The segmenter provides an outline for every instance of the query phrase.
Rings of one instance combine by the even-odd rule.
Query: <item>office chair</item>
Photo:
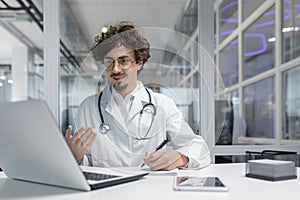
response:
[[[216,145],[232,145],[233,130],[234,114],[233,109],[233,105],[232,101],[222,100],[216,100],[215,103],[215,119]]]
[[[233,105],[232,101],[224,100],[216,100],[215,103],[215,130],[216,136],[215,134],[216,145],[232,145],[233,131],[234,116]],[[215,163],[232,163],[232,156],[216,156],[215,161]]]

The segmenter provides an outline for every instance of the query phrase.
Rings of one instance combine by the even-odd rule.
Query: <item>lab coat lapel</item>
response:
[[[149,98],[148,94],[145,89],[144,87],[140,87],[134,96],[134,98],[131,109],[130,110],[128,119],[126,120],[128,124],[128,122],[134,117],[139,114],[139,113],[143,108],[144,105],[148,103],[149,103]]]
[[[106,112],[112,116],[119,126],[122,130],[122,131],[127,133],[127,127],[125,123],[122,115],[116,104],[115,100],[112,97],[111,91],[110,90],[110,86],[107,86],[103,91],[103,100],[101,101],[101,105],[102,105],[105,111]],[[108,121],[107,123],[109,123]]]

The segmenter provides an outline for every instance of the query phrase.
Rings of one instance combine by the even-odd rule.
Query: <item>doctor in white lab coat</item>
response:
[[[208,166],[211,162],[209,149],[201,136],[195,135],[190,127],[184,120],[180,111],[171,99],[161,94],[152,91],[144,87],[143,83],[137,80],[138,73],[150,56],[149,51],[149,44],[145,38],[140,34],[132,23],[128,22],[122,22],[114,26],[110,26],[107,31],[96,37],[94,47],[92,48],[94,57],[105,65],[108,83],[102,92],[91,96],[85,99],[81,104],[76,115],[75,124],[78,129],[75,134],[71,136],[72,128],[70,125],[66,132],[65,137],[73,153],[79,164],[86,165],[104,167],[118,167],[139,166],[143,163],[147,165],[153,170],[171,170],[178,167],[189,168],[200,168]],[[99,127],[103,122],[109,125],[109,131],[102,134]],[[156,151],[155,149],[165,138],[169,141],[165,147]]]

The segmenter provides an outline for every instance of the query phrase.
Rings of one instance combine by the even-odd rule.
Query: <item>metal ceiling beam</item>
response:
[[[1,0],[2,3],[6,6],[5,8],[1,7],[0,10],[12,10],[16,11],[17,10],[24,10],[31,18],[37,25],[43,32],[43,15],[31,0],[25,0],[29,6],[26,6],[23,0],[16,0],[19,4],[22,7],[14,7],[9,5],[5,0]],[[65,58],[71,63],[76,70],[78,70],[80,69],[80,65],[78,61],[75,56],[71,53],[67,46],[66,46],[62,40],[60,40],[60,44],[61,46],[60,51]]]

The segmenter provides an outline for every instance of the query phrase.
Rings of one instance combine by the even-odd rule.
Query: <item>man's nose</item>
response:
[[[112,64],[112,71],[120,71],[121,70],[121,66],[120,68],[119,64],[117,60],[114,60]]]

